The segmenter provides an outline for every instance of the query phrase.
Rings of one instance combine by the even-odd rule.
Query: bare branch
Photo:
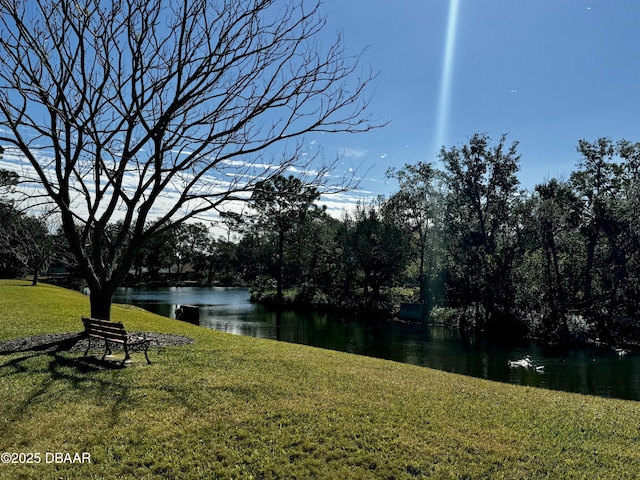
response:
[[[340,190],[350,186],[329,181],[338,159],[306,155],[302,148],[304,135],[313,132],[362,132],[381,126],[367,115],[366,88],[374,77],[371,73],[358,77],[359,57],[346,57],[341,38],[324,48],[316,41],[326,22],[318,13],[318,3],[266,0],[113,0],[0,0],[0,56],[0,141],[19,150],[41,186],[58,210],[72,249],[92,288],[108,290],[123,277],[136,251],[153,232],[217,208],[229,200],[247,199],[255,183],[296,170],[311,184]],[[112,245],[130,245],[105,259],[103,240],[107,227],[117,220],[122,226]],[[176,200],[156,222],[149,219],[161,208],[168,193]]]

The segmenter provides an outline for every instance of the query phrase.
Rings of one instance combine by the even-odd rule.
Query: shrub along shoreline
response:
[[[131,330],[190,336],[196,341],[190,345],[150,349],[151,366],[147,366],[141,353],[133,354],[134,363],[126,369],[108,369],[78,361],[78,352],[24,352],[0,356],[0,397],[3,401],[3,414],[0,418],[0,442],[5,452],[41,453],[41,464],[0,463],[1,478],[302,478],[386,479],[441,478],[632,478],[640,471],[639,431],[640,403],[506,385],[397,363],[303,346],[221,333],[160,317],[136,308],[114,305],[113,316]],[[88,311],[88,299],[79,293],[47,285],[28,287],[28,282],[0,281],[0,341],[32,335],[81,331],[80,316]],[[45,463],[45,452],[90,453],[91,463]]]

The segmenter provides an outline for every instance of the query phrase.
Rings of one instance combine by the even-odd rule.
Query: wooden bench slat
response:
[[[100,323],[95,323],[89,322],[86,324],[92,328],[108,330],[113,331],[119,331],[124,329],[122,323],[117,322],[119,323],[113,322],[112,324]]]
[[[106,339],[112,342],[119,343],[124,343],[128,340],[126,338],[119,336],[115,336],[105,335],[98,333],[89,333],[89,336],[94,337],[92,338]]]
[[[100,328],[89,328],[88,330],[92,332],[95,332],[104,335],[120,336],[124,336],[126,332],[123,331],[125,330],[116,330]]]
[[[98,332],[102,334],[118,336],[116,335],[124,335],[124,331],[123,329],[119,329],[101,328],[103,327],[98,328],[90,327],[89,330],[92,331]]]

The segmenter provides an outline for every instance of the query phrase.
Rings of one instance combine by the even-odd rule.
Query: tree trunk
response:
[[[610,259],[613,269],[613,274],[611,277],[611,286],[609,294],[609,310],[608,314],[610,327],[615,324],[616,320],[619,300],[618,292],[626,277],[626,260],[624,254],[618,246],[616,239],[612,237],[610,240],[610,247],[611,251],[610,255]],[[615,332],[616,335],[620,335],[620,332]]]
[[[425,275],[424,271],[425,257],[426,246],[425,245],[426,241],[422,237],[420,240],[420,246],[419,273],[418,277],[419,285],[419,303],[424,304],[425,302]]]
[[[110,320],[113,291],[96,290],[94,293],[93,289],[90,294],[91,318],[106,320]]]
[[[559,309],[561,324],[561,332],[562,340],[568,339],[569,329],[567,319],[567,298],[564,290],[562,276],[560,270],[557,251],[553,234],[550,235],[550,245],[556,286],[559,303]]]
[[[284,246],[284,232],[278,232],[279,237],[278,242],[277,272],[277,302],[282,305],[283,301],[283,268]]]
[[[564,341],[567,337],[568,333],[566,296],[564,292],[563,282],[559,264],[558,256],[553,229],[553,224],[549,221],[544,221],[542,226],[543,234],[543,247],[546,257],[547,283],[549,302],[552,318],[552,324],[548,326],[546,334],[550,335],[559,336],[559,340]]]
[[[599,229],[595,227],[594,231],[589,234],[588,238],[586,263],[584,273],[584,301],[587,307],[590,308],[592,303],[592,292],[593,270],[595,255],[595,251],[599,234]]]
[[[207,278],[207,283],[208,285],[212,285],[214,281],[214,261],[210,260],[208,265]]]

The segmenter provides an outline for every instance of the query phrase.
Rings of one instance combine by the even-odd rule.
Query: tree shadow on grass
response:
[[[59,375],[55,370],[54,366],[74,368],[80,373],[84,373],[95,372],[103,370],[121,370],[127,367],[120,361],[102,360],[92,356],[84,356],[71,358],[55,354],[52,355],[56,358],[56,361],[50,363],[50,371],[55,375]],[[62,378],[66,377],[68,375],[62,375]]]
[[[13,358],[0,355],[0,386],[8,392],[15,391],[14,400],[4,404],[3,416],[10,422],[20,422],[34,414],[40,415],[48,410],[64,408],[68,403],[70,416],[75,402],[98,409],[101,413],[97,420],[109,428],[120,425],[122,416],[137,408],[142,398],[153,398],[154,408],[159,410],[173,406],[180,406],[189,411],[201,405],[221,399],[241,405],[255,400],[259,395],[259,386],[226,381],[210,383],[204,373],[202,379],[187,379],[180,376],[166,375],[145,363],[123,366],[121,360],[113,361],[108,359],[102,360],[93,356],[84,356],[78,350],[68,351],[49,348],[39,351],[32,350],[13,353]]]
[[[15,389],[21,387],[20,383],[26,374],[33,374],[32,378],[39,383],[26,386],[29,392],[18,404],[5,405],[5,415],[11,421],[17,421],[29,415],[30,411],[38,405],[48,402],[50,398],[58,399],[61,395],[70,394],[71,399],[75,392],[81,392],[94,399],[95,403],[104,405],[112,402],[110,410],[110,426],[116,425],[123,407],[130,399],[130,387],[115,376],[97,376],[102,372],[114,370],[123,370],[125,367],[118,363],[93,357],[71,357],[56,351],[46,351],[20,356],[0,365],[0,378],[7,378],[17,376]],[[38,360],[43,359],[44,363]]]
[[[26,337],[5,341],[0,343],[0,355],[8,355],[16,353],[35,352],[44,352],[53,351],[58,352],[71,350],[80,342],[87,338],[83,331],[78,333],[56,334]]]

